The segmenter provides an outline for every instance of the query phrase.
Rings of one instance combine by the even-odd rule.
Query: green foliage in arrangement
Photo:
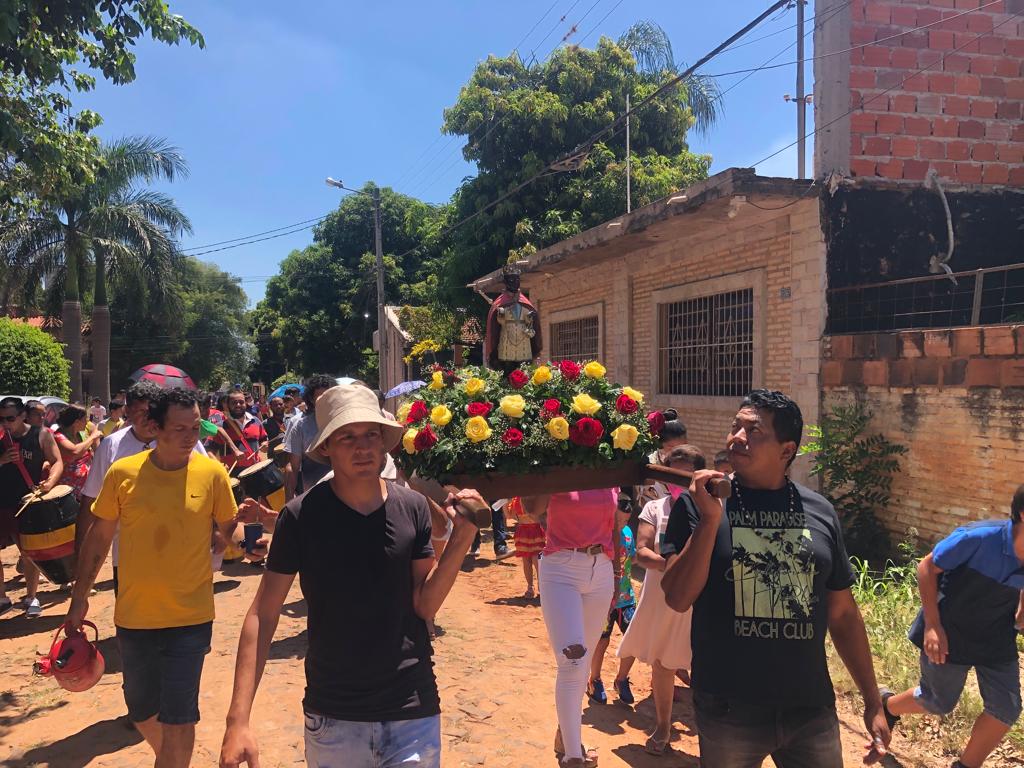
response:
[[[49,395],[64,398],[70,397],[69,364],[64,355],[61,345],[43,330],[6,318],[0,318],[0,359],[3,363],[0,367],[0,394]]]

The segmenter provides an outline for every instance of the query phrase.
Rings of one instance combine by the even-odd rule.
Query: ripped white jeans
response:
[[[555,693],[556,711],[567,758],[583,757],[581,744],[582,702],[588,680],[591,658],[607,619],[614,589],[612,561],[604,554],[593,555],[567,550],[541,556],[538,567],[538,577],[543,615],[557,665]]]

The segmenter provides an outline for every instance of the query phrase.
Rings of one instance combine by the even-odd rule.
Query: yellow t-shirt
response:
[[[110,436],[114,432],[122,428],[124,424],[124,419],[111,419],[109,418],[102,421],[98,426],[101,433],[104,437]]]
[[[129,629],[153,629],[194,625],[214,620],[211,560],[212,523],[232,520],[237,511],[226,469],[220,462],[197,454],[192,455],[187,466],[176,471],[164,471],[154,466],[148,450],[114,462],[104,479],[103,486],[91,510],[98,518],[118,521],[120,529],[119,590],[115,606],[115,625]]]

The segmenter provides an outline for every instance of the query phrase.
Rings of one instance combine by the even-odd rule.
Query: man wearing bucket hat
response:
[[[416,766],[435,768],[440,764],[440,706],[426,621],[435,615],[453,585],[477,527],[452,505],[487,507],[476,491],[464,490],[449,496],[445,506],[455,528],[444,554],[435,565],[429,508],[423,495],[379,477],[386,453],[399,443],[405,429],[384,415],[371,389],[355,384],[331,387],[316,402],[316,420],[321,426],[309,451],[328,460],[335,476],[289,502],[279,516],[261,585],[241,628],[232,698],[220,760],[220,766],[259,765],[258,747],[249,723],[252,706],[282,608],[297,573],[308,606],[309,644],[306,660],[305,751],[308,765],[354,768]]]

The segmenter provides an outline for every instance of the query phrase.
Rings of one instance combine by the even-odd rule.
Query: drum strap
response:
[[[230,433],[233,429],[232,439],[243,444],[243,445],[247,447],[242,431],[232,417],[226,415],[225,422],[226,429],[230,424],[230,429],[227,429]]]

